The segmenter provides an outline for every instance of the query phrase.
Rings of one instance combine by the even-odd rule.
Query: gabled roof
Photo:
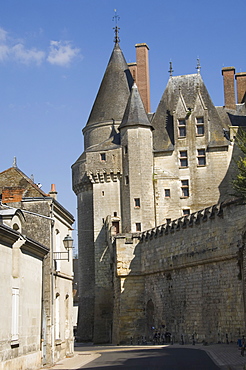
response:
[[[174,145],[173,122],[173,114],[176,108],[178,100],[181,94],[188,110],[191,111],[194,109],[198,94],[204,105],[208,111],[208,113],[211,125],[210,145],[225,145],[225,140],[223,136],[223,124],[217,111],[213,104],[205,85],[200,74],[193,74],[189,75],[175,76],[170,77],[166,88],[160,102],[152,122],[153,125],[156,130],[154,133],[154,150],[172,150]]]
[[[116,43],[113,50],[102,81],[96,98],[93,106],[86,126],[102,122],[115,120],[116,121],[121,121],[123,116],[132,85],[133,85],[133,79],[127,64],[118,43]]]
[[[123,127],[138,126],[144,126],[151,127],[153,130],[153,126],[151,125],[145,110],[142,100],[138,91],[137,85],[134,82],[131,92],[122,121],[119,127],[119,130],[123,128]]]
[[[17,167],[12,167],[0,173],[0,194],[2,193],[2,189],[5,188],[17,187],[22,188],[26,190],[25,195],[25,196],[30,197],[47,197],[48,195],[26,175]]]

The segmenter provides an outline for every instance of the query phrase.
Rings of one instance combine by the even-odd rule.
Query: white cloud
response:
[[[1,45],[0,43],[0,61],[3,61],[7,59],[9,54],[9,48],[5,45]]]
[[[72,61],[80,54],[80,49],[72,46],[71,42],[67,41],[51,41],[50,44],[50,51],[47,60],[50,63],[54,65],[65,66],[69,66]]]
[[[72,61],[78,56],[80,55],[80,49],[72,46],[71,42],[67,41],[51,41],[50,43],[49,52],[44,51],[37,48],[27,48],[24,41],[11,38],[7,31],[0,27],[0,62],[9,61],[13,61],[24,64],[28,65],[33,63],[39,65],[45,61],[45,60],[54,65],[65,66],[69,66]],[[40,32],[44,32],[41,29]]]
[[[7,32],[2,28],[0,28],[0,41],[5,41],[7,37]]]
[[[26,49],[24,45],[19,43],[13,46],[11,51],[13,55],[15,60],[25,64],[29,64],[33,62],[39,65],[41,64],[45,57],[45,52],[35,49],[36,48],[30,49]]]

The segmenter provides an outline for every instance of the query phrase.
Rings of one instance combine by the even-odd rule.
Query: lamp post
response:
[[[71,236],[67,235],[63,240],[64,247],[66,248],[68,255],[68,262],[69,260],[69,252],[71,248],[72,250],[73,246],[73,238]]]

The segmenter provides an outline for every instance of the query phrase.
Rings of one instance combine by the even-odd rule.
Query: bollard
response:
[[[193,333],[192,338],[192,344],[195,345],[195,338]]]
[[[184,342],[183,335],[181,335],[181,345],[184,345]]]

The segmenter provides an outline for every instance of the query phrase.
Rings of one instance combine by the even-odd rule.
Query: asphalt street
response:
[[[201,350],[182,348],[169,348],[155,349],[127,350],[113,351],[100,351],[101,356],[88,364],[82,367],[82,369],[94,369],[103,370],[107,369],[111,370],[122,369],[130,369],[135,370],[140,369],[149,370],[147,369],[156,370],[162,369],[175,370],[219,370],[220,368],[216,366],[207,353]]]

